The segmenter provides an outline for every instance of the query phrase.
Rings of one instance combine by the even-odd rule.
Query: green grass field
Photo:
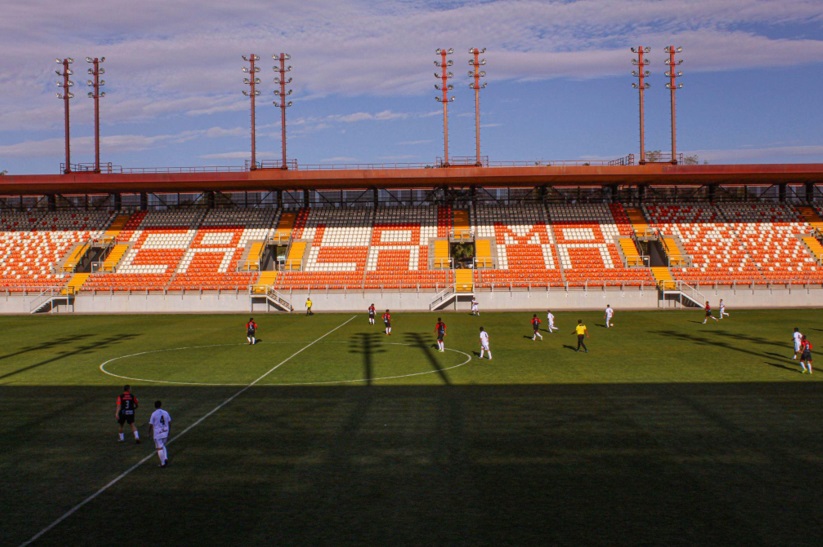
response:
[[[818,545],[823,522],[818,510],[823,499],[823,372],[804,376],[791,356],[790,334],[796,325],[814,342],[823,344],[820,310],[736,311],[722,322],[703,325],[701,311],[621,312],[618,306],[614,328],[605,330],[600,312],[557,313],[559,332],[531,341],[530,313],[432,314],[394,313],[392,337],[369,325],[364,314],[258,315],[260,344],[246,345],[243,315],[184,315],[0,317],[0,545],[73,545],[388,545],[697,545]],[[141,401],[138,416],[144,443],[116,443],[115,399],[126,382]],[[159,470],[145,423],[157,398],[173,417],[169,468]],[[572,328],[579,316],[590,327],[589,354],[576,353]],[[438,314],[449,325],[445,353],[436,352],[433,329]],[[489,331],[494,360],[478,360],[478,326]]]

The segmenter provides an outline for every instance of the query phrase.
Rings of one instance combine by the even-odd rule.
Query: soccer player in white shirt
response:
[[[155,403],[155,410],[152,414],[149,421],[150,431],[153,436],[158,456],[160,460],[160,467],[166,467],[168,464],[168,453],[165,445],[166,445],[170,431],[171,418],[168,412],[161,408],[162,404],[158,399]]]
[[[475,298],[472,298],[471,305],[471,313],[474,317],[479,315],[479,307],[478,303]]]
[[[796,360],[801,351],[801,344],[803,336],[801,332],[800,334],[799,328],[795,327],[792,335],[794,346],[794,352],[793,359]]]
[[[610,328],[612,326],[611,323],[612,318],[614,313],[614,310],[607,304],[605,311],[605,324],[606,328]]]
[[[724,315],[728,317],[730,315],[729,313],[725,311],[726,307],[724,302],[722,298],[719,302],[719,319],[723,320],[722,319]]]
[[[484,354],[484,352],[488,352],[488,359],[492,361],[492,354],[489,347],[489,335],[481,325],[479,334],[480,340],[480,353],[479,358],[482,359]]]
[[[560,330],[555,325],[554,321],[555,317],[551,311],[552,310],[548,310],[547,313],[548,332],[551,334],[553,330]]]

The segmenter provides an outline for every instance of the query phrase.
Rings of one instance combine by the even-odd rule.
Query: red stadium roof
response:
[[[502,187],[642,185],[673,186],[716,185],[823,184],[823,164],[681,165],[662,163],[649,163],[644,165],[546,165],[495,167],[480,167],[470,166],[354,169],[259,169],[251,171],[103,173],[81,172],[58,175],[0,175],[0,195],[95,194],[153,192],[251,191],[307,189],[404,188],[468,187],[474,185],[484,187]]]

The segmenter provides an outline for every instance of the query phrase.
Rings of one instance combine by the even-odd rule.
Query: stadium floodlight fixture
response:
[[[99,99],[105,96],[105,92],[101,92],[100,88],[105,85],[105,80],[100,79],[100,76],[105,73],[105,69],[99,65],[105,61],[105,57],[98,58],[86,57],[85,61],[93,66],[87,69],[87,73],[94,78],[86,81],[87,85],[92,87],[92,91],[87,94],[88,97],[94,100],[94,122],[95,144],[95,156],[94,171],[100,173],[100,122]]]
[[[286,108],[293,106],[293,102],[285,99],[292,94],[293,90],[285,88],[289,84],[294,80],[285,74],[293,70],[291,65],[286,66],[286,61],[291,59],[290,54],[286,53],[272,55],[272,58],[279,63],[272,67],[275,73],[274,82],[280,88],[273,91],[277,100],[273,101],[274,106],[280,109],[281,113],[281,169],[288,169],[287,156]]]
[[[440,56],[440,61],[434,61],[435,66],[439,68],[440,72],[433,75],[442,82],[434,85],[435,89],[442,92],[440,96],[434,98],[443,105],[443,124],[444,146],[444,158],[443,165],[448,167],[449,163],[448,142],[448,103],[453,102],[456,97],[449,97],[449,91],[453,90],[454,86],[449,83],[449,79],[453,78],[453,73],[447,69],[453,65],[453,60],[446,57],[454,53],[454,48],[438,48],[434,51]]]
[[[256,89],[257,85],[261,83],[261,79],[255,75],[260,71],[260,67],[256,66],[255,62],[260,60],[260,56],[253,53],[246,55],[241,55],[242,59],[250,65],[241,67],[243,73],[250,76],[243,79],[244,84],[250,87],[248,90],[242,90],[243,95],[250,98],[250,134],[251,148],[250,169],[255,170],[257,166],[256,155],[256,104],[255,97],[259,96],[261,92]]]
[[[683,48],[679,46],[677,47],[671,45],[665,47],[664,50],[668,54],[668,58],[663,62],[669,67],[665,74],[669,81],[665,84],[666,88],[670,90],[671,118],[671,163],[677,164],[676,143],[676,106],[675,91],[682,88],[683,84],[678,82],[677,78],[682,77],[683,73],[676,68],[683,63],[683,59],[676,59],[676,55],[682,52]]]
[[[69,66],[74,62],[73,58],[67,57],[62,59],[56,59],[56,62],[62,66],[62,70],[55,70],[56,74],[61,77],[61,81],[57,81],[57,86],[61,88],[62,92],[57,94],[57,98],[63,100],[64,104],[64,123],[65,145],[65,164],[63,168],[64,173],[70,173],[72,170],[70,152],[70,100],[75,97],[71,90],[75,83],[69,79],[73,72]]]
[[[480,90],[487,86],[486,81],[481,84],[480,79],[486,76],[486,72],[479,68],[487,63],[485,59],[480,59],[480,55],[486,52],[486,48],[469,48],[469,52],[472,56],[468,62],[474,68],[468,72],[468,76],[474,80],[468,86],[474,90],[475,108],[475,145],[476,157],[475,166],[479,167],[482,166],[480,150]]]
[[[636,58],[632,58],[632,63],[637,69],[632,71],[632,76],[638,80],[632,83],[632,88],[638,89],[639,121],[639,140],[640,146],[639,161],[641,165],[646,163],[645,154],[645,124],[644,91],[650,87],[650,84],[644,80],[650,75],[650,71],[644,68],[650,64],[650,60],[643,55],[650,52],[651,48],[647,46],[630,47],[632,52],[636,54]]]

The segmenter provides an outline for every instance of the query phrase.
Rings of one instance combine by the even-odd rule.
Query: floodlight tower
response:
[[[638,67],[632,71],[632,75],[638,78],[638,82],[632,84],[632,87],[639,90],[639,115],[640,137],[640,156],[639,163],[642,165],[646,163],[645,154],[644,112],[644,91],[650,87],[650,83],[644,82],[644,78],[649,76],[650,72],[644,68],[651,62],[648,59],[644,59],[643,55],[650,52],[650,47],[645,47],[640,46],[636,47],[632,47],[631,51],[637,54],[637,59],[632,59],[632,64]]]
[[[455,51],[451,48],[447,49],[436,49],[436,53],[442,57],[440,61],[434,61],[435,66],[441,67],[441,74],[435,73],[435,77],[442,80],[441,85],[435,84],[435,88],[442,92],[442,97],[435,97],[435,99],[443,104],[444,151],[444,162],[443,166],[449,167],[448,144],[448,103],[454,101],[454,97],[449,97],[447,93],[453,89],[453,85],[448,83],[449,78],[453,78],[453,74],[446,69],[454,64],[452,60],[447,60],[446,57]]]
[[[469,71],[468,75],[473,78],[473,82],[469,86],[474,90],[475,100],[475,122],[476,166],[481,166],[480,143],[480,112],[479,101],[480,89],[485,88],[487,84],[486,82],[480,83],[480,78],[487,76],[485,72],[479,68],[487,63],[485,59],[479,59],[479,55],[485,53],[486,48],[479,49],[474,47],[468,51],[473,55],[473,59],[469,59],[469,64],[473,66],[473,70]]]
[[[251,138],[251,162],[250,169],[254,171],[257,167],[256,154],[256,111],[255,107],[256,103],[256,96],[260,95],[260,91],[256,90],[256,85],[262,82],[255,74],[261,70],[254,64],[261,58],[257,55],[252,53],[248,56],[244,55],[241,57],[250,64],[248,67],[242,67],[242,71],[250,76],[243,79],[245,84],[249,86],[249,91],[243,90],[243,94],[250,97]]]
[[[675,69],[684,61],[675,59],[676,54],[682,52],[682,47],[666,46],[663,50],[669,54],[669,58],[664,61],[669,68],[664,75],[670,79],[666,86],[670,90],[671,102],[671,164],[677,164],[676,147],[676,108],[675,95],[676,89],[682,88],[683,84],[676,82],[676,78],[681,77],[683,73]]]
[[[62,89],[62,93],[57,93],[57,98],[64,100],[65,149],[65,160],[64,173],[71,173],[70,152],[70,123],[69,102],[75,95],[69,91],[74,84],[69,78],[74,72],[68,67],[75,61],[71,58],[65,58],[63,59],[56,59],[57,63],[62,65],[62,70],[55,70],[56,74],[62,77],[62,81],[57,81],[57,86]]]
[[[292,106],[292,101],[287,101],[287,97],[292,94],[292,89],[286,90],[285,86],[293,81],[291,77],[286,78],[286,73],[292,70],[291,66],[286,67],[285,62],[290,59],[290,55],[285,53],[281,53],[278,55],[274,55],[273,59],[279,62],[279,67],[274,65],[273,69],[280,74],[274,78],[275,84],[279,84],[280,89],[273,92],[278,98],[273,104],[281,109],[281,132],[282,156],[281,169],[288,169],[287,162],[286,131],[286,108]]]
[[[94,78],[87,81],[87,85],[92,87],[92,91],[88,92],[86,95],[94,100],[94,115],[95,137],[95,153],[94,172],[99,174],[101,170],[100,163],[100,118],[99,99],[105,96],[105,91],[101,92],[100,88],[105,85],[105,80],[100,80],[100,75],[105,74],[105,69],[99,65],[105,61],[105,57],[97,58],[86,57],[86,62],[92,64],[92,67],[88,68],[87,73]]]

